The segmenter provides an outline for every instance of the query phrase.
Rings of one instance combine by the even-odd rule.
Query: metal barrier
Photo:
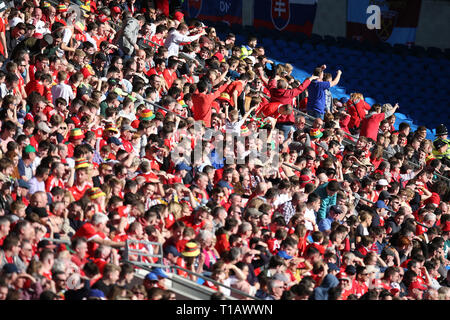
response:
[[[71,241],[69,240],[61,239],[49,238],[45,238],[45,237],[40,240],[46,240],[59,244],[71,245]]]
[[[141,240],[127,239],[125,242],[125,248],[123,256],[123,259],[131,262],[130,259],[130,255],[137,255],[139,260],[143,258],[141,257],[145,257],[158,258],[158,262],[162,262],[163,256],[163,251],[162,244],[158,242],[145,241]],[[157,254],[149,253],[148,252],[137,249],[130,248],[131,243],[132,244],[142,244],[146,246],[147,248],[155,246],[159,249]]]
[[[180,270],[180,271],[188,273],[204,280],[212,283],[217,286],[224,288],[235,294],[256,300],[259,300],[255,297],[247,294],[239,290],[225,285],[221,283],[202,274],[197,273],[179,266],[173,265],[167,265],[163,264],[163,251],[162,244],[157,242],[142,241],[136,240],[127,240],[126,243],[123,259],[129,263],[143,269],[150,271],[154,267],[158,267],[164,269],[169,269],[172,273],[176,274],[176,271]],[[147,245],[154,245],[158,247],[158,254],[152,254],[145,252],[141,250],[129,248],[129,244],[137,243]],[[151,263],[139,261],[131,261],[129,260],[130,254],[138,255],[138,259],[140,261],[139,257],[157,257],[159,262],[160,263]],[[194,284],[195,282],[189,279],[185,279],[190,281]]]

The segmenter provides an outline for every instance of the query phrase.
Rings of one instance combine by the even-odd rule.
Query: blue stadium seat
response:
[[[402,113],[396,113],[396,117],[398,121],[403,122],[407,122],[408,120],[408,119],[407,115],[406,115]]]

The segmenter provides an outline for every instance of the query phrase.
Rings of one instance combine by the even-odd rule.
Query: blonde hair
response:
[[[229,114],[230,121],[237,121],[239,117],[239,113],[238,110],[234,109],[230,111]]]
[[[21,209],[23,209],[27,207],[22,201],[18,200],[17,200],[13,202],[10,207],[12,212],[15,213],[19,211]]]
[[[372,218],[372,216],[369,212],[365,211],[361,211],[358,217],[358,219],[361,223],[364,222],[368,221],[369,218]]]
[[[350,95],[350,99],[354,101],[355,100],[364,100],[364,97],[362,93],[351,93]]]
[[[168,208],[169,212],[173,214],[175,219],[176,220],[177,220],[182,217],[182,210],[183,208],[181,204],[173,201],[169,203]]]
[[[292,65],[290,63],[286,63],[285,65],[284,63],[284,68],[287,73],[290,74],[293,70],[294,69]]]
[[[263,202],[265,201],[259,198],[255,198],[253,199],[249,202],[247,206],[249,207],[247,208],[259,208],[261,204],[265,203]]]

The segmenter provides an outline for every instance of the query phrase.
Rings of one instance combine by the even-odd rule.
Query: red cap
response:
[[[302,188],[306,186],[306,184],[312,183],[312,179],[308,176],[306,175],[302,175],[299,177],[300,183],[301,181],[301,186]]]
[[[181,22],[182,18],[183,20],[184,14],[181,12],[177,11],[176,13],[175,11],[174,17],[176,20]]]
[[[219,60],[221,63],[224,58],[223,55],[219,52],[218,52],[213,56],[216,56]]]
[[[112,11],[116,13],[120,13],[121,11],[121,9],[117,6],[116,6],[112,8]]]
[[[102,14],[98,16],[98,20],[103,23],[104,22],[108,21],[109,19],[106,15]]]
[[[396,282],[394,287],[392,283],[391,286],[391,287],[389,291],[392,295],[396,295],[399,291],[400,293],[400,287]]]
[[[427,290],[427,287],[421,284],[420,283],[419,281],[415,281],[411,283],[409,287],[410,290],[414,289]]]
[[[346,279],[350,281],[350,278],[346,272],[343,271],[337,274],[337,277],[340,281],[342,278],[342,280]]]
[[[140,126],[139,125],[140,121],[137,119],[131,122],[131,126],[136,129]]]

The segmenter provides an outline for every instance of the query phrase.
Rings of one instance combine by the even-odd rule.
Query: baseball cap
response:
[[[249,208],[246,210],[248,215],[251,216],[256,216],[260,217],[263,213],[262,212],[255,208]]]
[[[88,294],[88,298],[95,298],[106,299],[104,292],[98,289],[91,289]]]
[[[107,79],[109,80],[107,81],[109,85],[117,85],[119,81],[118,80],[114,78],[109,78],[111,79]]]
[[[254,160],[254,164],[255,168],[257,166],[262,167],[264,166],[261,160],[260,159],[256,159]]]
[[[323,141],[317,144],[317,145],[324,149],[326,151],[328,151],[328,146],[326,142]]]
[[[157,275],[155,273],[151,272],[149,273],[145,276],[146,281],[147,280],[152,281],[158,281],[159,279]]]
[[[337,274],[337,278],[340,280],[349,280],[350,282],[350,278],[346,272],[341,272]]]
[[[327,263],[328,269],[330,271],[340,271],[340,268],[334,263]]]
[[[19,273],[19,269],[18,268],[15,264],[11,263],[8,263],[3,266],[2,271],[7,274],[15,273]]]
[[[180,23],[182,19],[183,19],[184,15],[182,12],[178,11],[174,13],[174,16],[175,20],[179,21]]]
[[[176,171],[186,170],[187,171],[191,171],[192,169],[193,168],[189,166],[184,162],[180,162],[182,163],[177,164],[175,168]]]
[[[378,200],[382,200],[383,201],[387,199],[391,199],[391,196],[389,192],[385,190],[383,190],[379,195]]]
[[[24,152],[27,153],[36,152],[36,150],[32,145],[28,145],[24,148]]]
[[[171,245],[164,247],[164,251],[165,255],[169,254],[170,253],[175,256],[178,257],[182,256],[181,255],[181,253],[177,250],[175,246]]]
[[[157,267],[156,267],[152,269],[152,273],[156,275],[157,277],[164,278],[168,278],[167,272],[166,274],[161,268]]]
[[[384,186],[389,186],[389,184],[387,180],[385,179],[380,179],[379,181],[378,179],[377,185]]]
[[[302,175],[299,177],[300,183],[301,181],[301,186],[302,188],[306,186],[306,184],[307,184],[312,182],[310,177],[306,175]]]
[[[278,251],[277,255],[282,258],[288,260],[293,258],[293,257],[287,254],[286,251],[281,250],[279,251]]]
[[[343,213],[343,212],[342,208],[338,205],[334,205],[330,207],[330,212],[331,210],[337,214],[339,214]]]
[[[37,129],[45,132],[46,133],[50,133],[51,131],[51,130],[45,122],[39,122],[37,125]]]
[[[411,283],[409,287],[410,291],[412,289],[419,289],[424,291],[427,290],[427,287],[423,285],[418,281],[415,281]]]
[[[49,45],[51,45],[53,42],[53,37],[49,34],[47,34],[43,36],[43,40]]]
[[[110,137],[109,139],[108,137],[107,143],[110,144],[112,143],[118,145],[122,145],[123,143],[116,137]]]
[[[379,199],[376,203],[376,207],[379,208],[381,208],[388,209],[388,208],[385,203],[384,201],[380,200]]]
[[[7,6],[5,2],[4,1],[0,1],[0,12],[2,12],[6,10],[7,8]]]
[[[25,189],[29,189],[30,187],[29,183],[26,181],[22,179],[18,179],[17,181],[18,183],[18,187],[25,188]]]
[[[50,240],[43,240],[39,241],[39,243],[37,245],[38,248],[45,248],[52,249],[56,247],[56,245],[49,241]]]
[[[391,294],[395,295],[397,293],[401,291],[401,288],[399,284],[395,282],[390,283],[391,289],[389,290]]]
[[[349,265],[348,265],[345,270],[345,271],[347,274],[348,275],[354,275],[356,274],[356,270],[355,266]]]
[[[109,17],[104,14],[100,14],[98,17],[98,20],[101,22],[105,22],[109,20]]]
[[[123,125],[121,128],[122,131],[125,131],[136,132],[137,130],[131,126],[127,124],[128,125]]]
[[[218,182],[217,186],[221,188],[224,188],[225,187],[231,190],[233,190],[233,187],[227,182],[223,180],[222,180]]]

